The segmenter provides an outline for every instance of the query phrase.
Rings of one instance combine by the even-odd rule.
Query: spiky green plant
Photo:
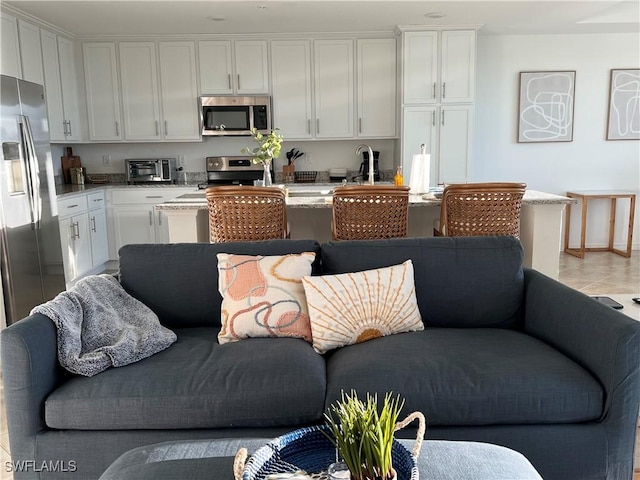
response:
[[[331,406],[325,417],[329,432],[327,436],[338,451],[350,471],[352,480],[387,480],[391,478],[392,459],[391,455],[394,437],[395,426],[404,403],[399,395],[394,398],[390,392],[386,394],[381,408],[378,409],[377,395],[368,394],[365,402],[359,399],[356,392],[352,390],[350,395],[342,392],[341,400]]]

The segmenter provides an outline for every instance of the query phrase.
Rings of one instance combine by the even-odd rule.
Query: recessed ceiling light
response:
[[[227,18],[223,15],[217,14],[219,15],[214,15],[207,17],[208,20],[213,21],[219,22],[220,21],[225,21],[226,19]]]
[[[446,16],[447,15],[441,12],[430,12],[425,14],[425,17],[433,19],[438,19],[442,18]]]

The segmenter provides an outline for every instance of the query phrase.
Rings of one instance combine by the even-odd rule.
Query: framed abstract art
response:
[[[571,142],[573,138],[573,124],[575,83],[576,71],[542,71],[540,72],[520,72],[519,120],[518,125],[518,143],[543,142]]]
[[[611,74],[609,100],[609,108],[607,130],[607,140],[640,140],[640,69],[612,69]]]

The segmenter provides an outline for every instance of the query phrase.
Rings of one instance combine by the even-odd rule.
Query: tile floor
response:
[[[623,300],[627,297],[640,296],[640,252],[635,251],[631,258],[626,258],[606,252],[597,252],[587,253],[583,260],[563,253],[560,254],[560,269],[559,280],[569,286],[590,295],[610,295]],[[3,392],[1,379],[0,375],[0,480],[12,480],[12,475],[6,472],[5,464],[10,460],[8,436]],[[640,480],[640,449],[637,445],[636,452],[636,473],[633,480]],[[628,309],[635,308],[633,304],[625,307],[624,313],[640,320],[640,306],[636,312]],[[640,431],[637,442],[640,443]]]

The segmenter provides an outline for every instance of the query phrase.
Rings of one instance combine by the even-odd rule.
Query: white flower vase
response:
[[[263,163],[263,186],[268,187],[272,186],[273,185],[270,166],[270,163],[264,162]]]

